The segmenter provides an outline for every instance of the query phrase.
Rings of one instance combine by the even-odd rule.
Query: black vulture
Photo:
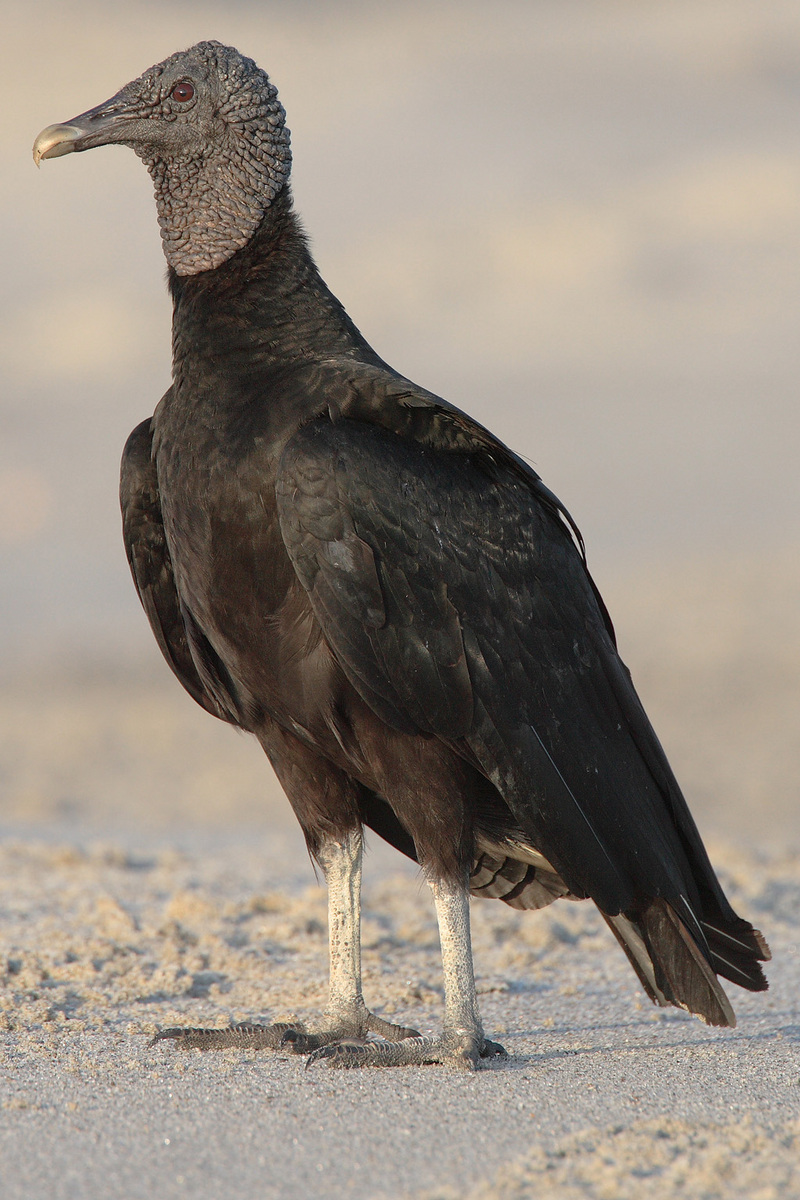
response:
[[[559,898],[594,900],[653,1002],[680,1006],[716,1025],[734,1025],[734,1013],[717,975],[753,991],[767,988],[760,964],[770,956],[762,935],[732,910],[717,880],[687,805],[616,649],[613,626],[586,564],[583,542],[570,514],[530,467],[471,417],[392,370],[369,346],[318,274],[291,203],[289,134],[275,88],[261,68],[232,48],[207,40],[156,65],[103,104],[38,135],[35,161],[106,144],[127,144],[144,161],[152,177],[174,308],[172,386],[125,445],[120,479],[124,538],[133,578],[162,653],[186,690],[210,713],[256,735],[278,776],[329,885],[330,1001],[321,1028],[245,1025],[226,1030],[164,1030],[184,1046],[286,1045],[341,1066],[447,1062],[469,1067],[504,1051],[484,1036],[476,999],[470,941],[469,896],[497,898],[518,909],[537,909]],[[420,864],[433,890],[441,938],[445,992],[444,1032],[433,1039],[375,1017],[362,999],[359,937],[362,829],[365,825]]]

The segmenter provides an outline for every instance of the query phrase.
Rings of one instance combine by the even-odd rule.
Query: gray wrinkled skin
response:
[[[153,180],[165,257],[179,275],[190,275],[216,268],[247,244],[267,209],[290,175],[291,154],[285,112],[266,73],[234,49],[210,40],[171,56],[122,89],[113,101],[131,122],[125,140],[146,164]],[[189,80],[196,91],[192,101],[181,104],[170,95],[177,81]]]

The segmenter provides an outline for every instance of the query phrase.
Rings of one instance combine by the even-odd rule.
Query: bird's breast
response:
[[[274,456],[255,436],[248,446],[217,436],[215,431],[195,424],[190,431],[160,428],[156,453],[159,487],[166,537],[180,600],[224,659],[245,656],[250,660],[268,657],[276,635],[276,620],[297,582],[281,536],[276,509]]]

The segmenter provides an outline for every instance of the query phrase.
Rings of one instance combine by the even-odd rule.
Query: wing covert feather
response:
[[[424,559],[418,555],[420,530],[402,525],[386,502],[395,485],[393,464],[381,460],[371,447],[339,438],[326,445],[325,432],[337,426],[308,426],[286,446],[276,487],[283,539],[328,641],[352,683],[385,721],[404,731],[429,733],[453,740],[466,735],[472,719],[472,693],[459,619],[441,576],[422,572]],[[386,440],[382,431],[367,431],[377,437]]]

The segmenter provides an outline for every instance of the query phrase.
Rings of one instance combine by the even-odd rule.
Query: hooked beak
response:
[[[39,134],[34,143],[33,150],[34,163],[39,167],[41,159],[54,158],[75,151],[83,131],[76,125],[53,124],[47,127]]]
[[[54,158],[120,140],[118,125],[124,122],[124,104],[120,95],[64,124],[52,124],[43,129],[33,144],[33,159],[38,168],[42,159]]]

